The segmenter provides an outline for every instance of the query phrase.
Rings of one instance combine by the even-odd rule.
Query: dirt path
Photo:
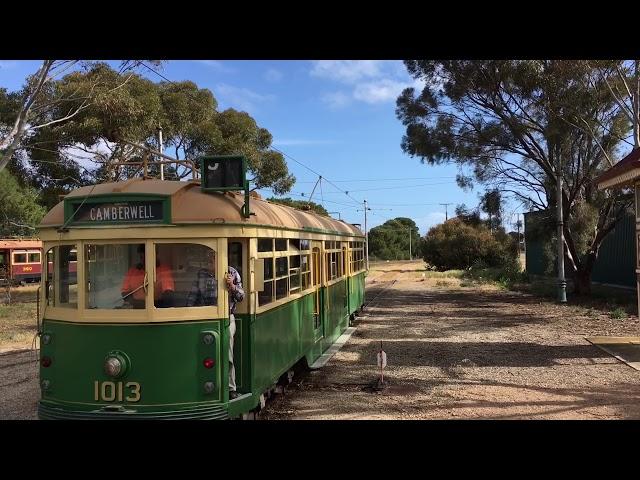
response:
[[[618,320],[577,307],[562,307],[526,294],[508,292],[488,287],[461,288],[458,282],[439,289],[431,281],[421,281],[410,264],[376,266],[368,286],[378,291],[386,280],[397,279],[367,310],[369,315],[357,324],[358,328],[348,343],[323,369],[309,373],[296,381],[285,396],[279,396],[269,404],[262,417],[268,419],[447,419],[455,418],[522,419],[595,419],[640,418],[640,373],[589,344],[583,337],[594,335],[638,335],[640,326],[636,317]],[[368,387],[376,377],[376,355],[381,340],[389,359],[385,377],[390,383],[386,390],[376,393]],[[373,291],[368,289],[368,299]]]
[[[18,420],[28,419],[32,420],[37,419],[37,402],[39,398],[38,375],[38,365],[35,351],[27,351],[15,353],[0,354],[0,421],[9,419]]]

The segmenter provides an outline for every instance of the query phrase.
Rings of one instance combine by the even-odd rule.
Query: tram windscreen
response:
[[[113,309],[128,308],[141,309],[145,308],[146,288],[148,288],[148,278],[145,271],[145,244],[87,244],[85,248],[86,296],[86,309]]]
[[[177,243],[156,244],[156,264],[154,284],[154,304],[155,308],[214,306],[218,305],[218,284],[216,272],[216,251],[209,247],[199,244]]]

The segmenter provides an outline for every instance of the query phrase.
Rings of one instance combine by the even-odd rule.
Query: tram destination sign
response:
[[[213,156],[201,157],[202,173],[202,190],[208,191],[245,190],[246,177],[246,159],[242,156]]]
[[[68,213],[73,216],[72,222],[84,224],[119,224],[142,223],[163,223],[166,217],[165,204],[164,200],[152,199],[154,200],[131,200],[121,201],[89,202],[83,204],[79,201],[68,204]]]

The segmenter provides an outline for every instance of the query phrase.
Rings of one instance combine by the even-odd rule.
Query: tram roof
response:
[[[309,211],[304,211],[283,205],[272,203],[252,195],[250,201],[250,211],[255,214],[245,219],[240,212],[244,202],[244,194],[237,192],[224,192],[206,193],[201,190],[199,181],[168,181],[136,178],[123,182],[103,183],[79,188],[66,195],[65,199],[118,196],[132,194],[143,194],[171,197],[171,223],[176,224],[208,223],[215,224],[223,224],[227,223],[297,229],[310,229],[333,233],[363,236],[362,231],[354,225]],[[64,224],[64,200],[47,213],[40,224],[40,228],[58,227]]]
[[[38,240],[28,240],[6,239],[0,239],[0,249],[37,249],[42,248],[42,241]]]

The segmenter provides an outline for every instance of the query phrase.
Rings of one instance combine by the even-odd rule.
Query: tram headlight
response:
[[[116,377],[120,375],[122,371],[123,367],[122,362],[118,358],[114,357],[110,357],[106,359],[104,366],[104,370],[106,374],[112,377]]]
[[[47,345],[51,343],[51,334],[47,333],[44,333],[42,336],[42,343],[45,345]]]
[[[113,351],[108,354],[105,360],[104,365],[104,370],[105,374],[111,377],[122,377],[126,372],[130,366],[129,358],[122,352],[118,351]]]

